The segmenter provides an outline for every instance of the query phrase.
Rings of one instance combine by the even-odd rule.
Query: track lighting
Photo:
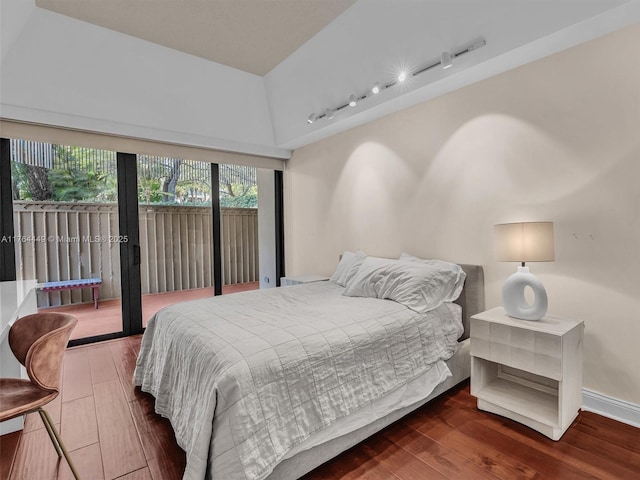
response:
[[[459,57],[487,45],[485,39],[480,39],[466,47],[457,50],[451,53],[447,51],[442,52],[438,60],[436,60],[414,71],[404,71],[400,72],[396,79],[386,83],[375,82],[369,91],[359,96],[355,94],[351,94],[346,102],[334,108],[326,108],[323,113],[317,115],[313,113],[308,117],[307,122],[312,124],[321,119],[332,120],[336,112],[342,110],[348,106],[355,107],[357,103],[371,96],[379,94],[382,90],[386,90],[398,84],[403,82],[410,76],[414,77],[423,73],[435,67],[440,66],[444,69],[448,69],[453,65],[453,61]]]
[[[440,63],[443,69],[447,69],[451,67],[453,65],[451,56],[448,52],[444,51],[441,55]]]

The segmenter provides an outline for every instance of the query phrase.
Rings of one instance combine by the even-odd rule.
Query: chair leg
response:
[[[38,411],[53,444],[57,452],[59,457],[64,456],[76,480],[80,480],[80,478],[71,459],[69,454],[56,429],[54,424],[46,410],[39,408]]]
[[[55,434],[52,429],[53,425],[49,423],[48,419],[48,415],[46,411],[40,408],[38,411],[49,436],[53,445],[56,450],[58,457],[62,457],[63,453],[57,440]]]

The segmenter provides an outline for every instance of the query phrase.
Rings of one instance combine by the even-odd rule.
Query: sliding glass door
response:
[[[71,313],[80,321],[72,334],[72,339],[118,335],[124,332],[121,299],[120,243],[128,241],[126,232],[121,232],[119,227],[117,165],[115,152],[88,148],[58,145],[13,139],[10,143],[14,230],[13,242],[15,247],[16,275],[17,280],[36,279],[39,283],[37,297],[39,310]]]
[[[245,291],[259,288],[260,273],[259,268],[258,192],[257,177],[257,172],[255,167],[220,164],[219,169],[219,193],[222,254],[221,256],[222,289],[223,294]]]
[[[207,162],[161,156],[137,155],[140,238],[143,324],[162,307],[178,302],[210,297],[216,294],[216,259],[218,255],[220,265],[218,294],[234,293],[258,288],[259,273],[256,169],[252,167],[225,165],[213,165]],[[216,228],[220,228],[220,241],[216,246]]]
[[[139,208],[143,325],[147,323],[150,317],[163,307],[182,301],[211,297],[214,293],[213,255],[214,233],[212,222],[212,204],[211,163],[168,157],[137,155],[137,189]]]
[[[0,269],[1,279],[35,279],[38,283],[38,307],[43,311],[69,312],[80,320],[72,336],[72,345],[140,333],[150,317],[163,307],[177,302],[257,289],[260,279],[257,172],[255,167],[218,164],[170,157],[128,154],[105,150],[14,139],[2,139],[0,162],[4,178],[11,177],[10,186],[3,180],[0,232],[4,239],[0,251],[3,261]]]

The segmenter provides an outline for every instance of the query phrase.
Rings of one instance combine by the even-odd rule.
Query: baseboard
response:
[[[582,409],[593,412],[612,419],[640,428],[640,406],[629,402],[610,397],[588,389],[582,388],[583,402]]]

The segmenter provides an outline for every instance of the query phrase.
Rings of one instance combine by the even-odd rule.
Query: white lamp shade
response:
[[[522,222],[518,223],[499,224],[494,226],[494,237],[495,257],[497,261],[516,262],[531,262],[554,261],[554,245],[553,222]]]

